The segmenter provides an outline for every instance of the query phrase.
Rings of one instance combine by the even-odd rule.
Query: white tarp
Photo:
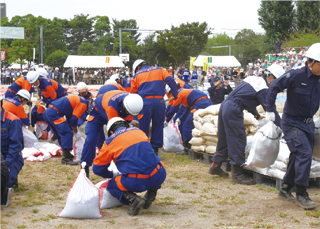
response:
[[[98,68],[117,67],[115,68],[125,67],[119,56],[86,56],[73,55],[69,55],[66,60],[64,64],[64,68],[68,67],[87,68]],[[107,58],[108,57],[108,61],[106,63]]]
[[[208,57],[212,58],[212,63],[207,63],[210,65],[208,66],[217,67],[240,67],[241,65],[239,61],[233,56],[211,56],[199,55],[193,64],[193,65],[198,66],[203,66],[203,57],[208,58]]]

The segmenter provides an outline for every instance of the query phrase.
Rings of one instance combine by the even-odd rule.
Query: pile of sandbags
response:
[[[216,151],[216,147],[218,139],[218,128],[217,130],[218,122],[218,116],[220,107],[220,103],[216,105],[211,105],[205,109],[201,109],[197,110],[194,114],[194,118],[193,122],[195,127],[192,131],[193,138],[188,142],[192,145],[191,149],[198,152],[205,152],[213,155]],[[244,123],[246,130],[246,135],[249,136],[255,134],[260,127],[261,124],[254,117],[251,113],[244,111]],[[257,107],[258,112],[262,114],[264,112],[262,106]]]

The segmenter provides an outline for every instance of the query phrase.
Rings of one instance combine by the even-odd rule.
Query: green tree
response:
[[[212,38],[208,38],[208,41],[206,45],[205,46],[204,52],[207,52],[211,54],[212,55],[218,55],[216,56],[223,55],[229,55],[229,49],[228,47],[222,48],[207,48],[209,47],[226,46],[235,44],[235,42],[233,38],[228,36],[226,33],[222,33],[224,34],[214,34]]]
[[[62,69],[65,62],[68,56],[68,53],[61,50],[58,50],[48,55],[45,62],[50,66],[59,67],[57,68]]]
[[[313,31],[310,33],[306,33],[303,31],[297,31],[294,33],[292,33],[287,41],[283,42],[283,46],[286,47],[304,47],[308,46],[308,47],[315,43],[320,42],[320,29]]]
[[[292,1],[276,1],[261,1],[260,7],[258,11],[259,18],[258,16],[259,23],[265,31],[264,43],[263,52],[267,53],[268,52],[274,52],[276,39],[279,38],[283,40],[289,37],[291,32],[295,31],[295,16],[294,5]]]
[[[137,25],[137,24],[136,20],[132,19],[128,20],[123,20],[119,21],[115,19],[113,19],[113,37],[116,38],[114,39],[119,38],[119,31],[120,27],[122,29],[128,28],[126,29],[139,29],[139,27]],[[128,32],[127,36],[129,36],[134,42],[137,45],[140,41],[139,37],[142,35],[136,30],[122,30],[122,33],[127,32]],[[123,33],[122,36],[124,36]]]
[[[243,29],[237,33],[234,40],[236,45],[233,51],[237,54],[242,54],[243,56],[244,57],[239,59],[242,66],[246,66],[249,62],[253,62],[254,61],[262,56],[262,52],[260,51],[264,36],[260,34],[256,34],[253,30],[249,29]]]
[[[176,65],[180,65],[186,61],[188,61],[190,56],[197,56],[202,50],[207,42],[209,33],[211,33],[207,29],[207,23],[205,22],[201,23],[197,22],[192,22],[194,23],[190,23],[182,24],[177,27],[172,26],[170,32],[168,29],[164,32],[156,32],[160,35],[157,36],[157,44],[161,47],[165,49],[169,55],[168,57],[173,59]]]
[[[300,31],[304,31],[310,33],[315,30],[319,29],[320,21],[320,2],[318,1],[298,1],[296,2],[297,8],[297,26]]]
[[[70,28],[68,32],[69,33],[67,36],[68,48],[71,54],[76,54],[80,45],[85,42],[93,43],[94,39],[94,36],[92,28],[93,28],[93,24],[94,18],[89,18],[89,15],[79,14],[81,15],[75,15],[73,19],[68,23]]]
[[[108,17],[106,16],[97,16],[93,19],[95,20],[94,25],[94,32],[95,36],[94,45],[94,53],[97,55],[110,55],[113,49],[114,38],[112,36],[110,22]]]
[[[78,55],[94,55],[93,45],[91,43],[85,42],[83,43],[79,46],[78,53]]]
[[[10,52],[10,56],[8,60],[8,64],[11,65],[12,63],[16,63],[20,64],[20,68],[22,68],[22,65],[27,63],[25,61],[27,57],[28,43],[26,40],[20,39],[15,39],[11,44],[12,48],[8,51]]]

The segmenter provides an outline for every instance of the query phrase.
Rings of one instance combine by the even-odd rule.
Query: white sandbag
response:
[[[247,127],[249,131],[249,133],[251,133],[255,134],[258,130],[259,128],[257,126],[250,124],[252,125],[247,125]]]
[[[206,153],[213,154],[216,152],[216,147],[211,145],[209,146],[207,146],[205,150]]]
[[[252,166],[244,164],[244,167],[245,169],[253,171],[263,175],[267,175],[270,168],[269,167],[263,168]]]
[[[252,142],[253,136],[247,136],[247,142],[246,140],[247,144],[246,142],[245,152],[245,156],[247,159],[248,156],[252,146]]]
[[[100,182],[95,185],[103,194],[101,204],[101,209],[107,209],[120,206],[122,205],[116,197],[112,196],[108,190],[106,188],[110,180],[111,179],[106,179],[108,180],[102,181]]]
[[[258,126],[261,127],[268,123],[268,120],[266,118],[262,118],[264,119],[259,120],[259,122]]]
[[[81,137],[75,141],[73,145],[74,161],[76,162],[80,162],[82,154],[83,147],[85,142],[85,139],[82,137]]]
[[[24,147],[26,148],[33,147],[34,143],[39,141],[38,140],[37,137],[29,130],[24,127],[22,127],[23,137],[24,143]]]
[[[73,218],[84,219],[99,218],[103,217],[100,211],[100,204],[99,189],[87,178],[84,170],[84,166],[83,166],[76,179],[72,185],[68,195],[67,201],[65,206],[63,210],[57,215],[60,217]]]
[[[197,121],[193,120],[193,121],[195,128],[198,128],[196,129],[201,130],[202,125],[200,121]]]
[[[191,149],[197,152],[204,152],[206,148],[206,146],[202,145],[200,146],[191,146]]]
[[[208,142],[214,142],[212,143],[217,144],[218,140],[218,136],[202,136],[202,138],[206,140],[206,142],[210,141]]]
[[[48,139],[48,132],[46,130],[48,126],[48,124],[47,123],[42,121],[38,121],[35,125],[34,130],[36,134],[36,136],[39,140],[39,138],[44,139]]]
[[[212,105],[208,107],[205,109],[207,112],[207,114],[216,115],[220,114],[219,113],[220,105],[222,104],[215,104],[217,105]]]
[[[258,112],[259,113],[265,113],[264,109],[263,109],[262,105],[260,105],[256,107],[256,109]]]
[[[281,161],[285,164],[287,165],[289,161],[289,157],[291,152],[290,151],[287,145],[285,140],[283,139],[281,140],[280,141],[279,152],[278,156],[276,160]]]
[[[312,172],[320,171],[320,162],[315,160],[312,160],[311,169]]]
[[[61,147],[53,143],[35,142],[37,143],[34,143],[33,147],[41,151],[43,149],[44,149],[50,152],[51,156],[62,156],[62,151]]]
[[[320,117],[319,117],[315,119],[314,120],[315,127],[314,132],[314,141],[313,154],[312,156],[314,160],[320,161]]]
[[[199,111],[198,115],[201,117],[203,117],[208,114],[209,111],[205,109],[201,109],[197,110]]]
[[[277,127],[274,123],[270,121],[265,126],[261,127],[259,131],[253,136],[253,140],[251,149],[247,160],[246,165],[250,165],[252,167],[257,167],[264,168],[268,167],[274,163],[278,155],[279,151],[279,141],[280,135],[281,134],[277,133]]]
[[[194,137],[188,142],[193,146],[201,146],[205,141],[206,140],[201,137]]]
[[[201,109],[197,110],[195,113],[194,111],[193,118],[195,121],[200,121],[200,119],[202,119],[199,115],[201,111]]]
[[[39,150],[33,147],[28,147],[30,148],[25,148],[21,151],[22,155],[23,158],[25,159],[34,154],[38,153],[39,151]]]
[[[251,113],[246,112],[242,113],[244,114],[244,125],[248,125],[250,124],[255,125],[259,125],[259,123],[254,117]]]
[[[210,114],[208,114],[202,118],[202,122],[205,123],[210,123],[214,124],[214,115]]]
[[[215,116],[213,117],[215,126],[218,126],[218,116]]]
[[[267,175],[271,177],[277,178],[282,180],[283,179],[286,172],[284,171],[283,171],[276,169],[269,169],[268,173]]]
[[[181,152],[184,148],[183,146],[180,132],[178,128],[173,122],[174,121],[170,121],[168,124],[168,126],[164,127],[163,138],[164,145],[163,146],[165,151],[168,152]]]
[[[216,136],[217,134],[216,128],[215,128],[214,124],[207,122],[209,123],[204,123],[201,129],[201,136],[208,136],[206,135]]]
[[[284,163],[284,162],[276,160],[270,167],[272,169],[276,169],[286,172],[287,170],[287,164]]]
[[[212,141],[206,140],[204,143],[204,145],[209,146],[216,146],[217,144],[217,143]]]
[[[193,129],[192,130],[192,136],[195,137],[200,137],[201,135],[201,131],[195,128]]]
[[[41,149],[37,152],[39,153],[36,153],[32,155],[31,155],[27,158],[26,159],[27,161],[32,162],[42,162],[51,158],[52,156],[49,151],[48,151],[45,149]]]
[[[310,172],[310,176],[308,177],[313,178],[319,178],[320,176],[320,171],[316,171],[314,172]]]

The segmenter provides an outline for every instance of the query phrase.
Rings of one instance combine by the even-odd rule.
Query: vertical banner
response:
[[[203,57],[203,70],[207,72],[208,72],[208,65],[209,67],[208,62],[208,58],[207,57]]]
[[[193,70],[193,63],[195,62],[196,58],[197,57],[190,57],[190,69],[189,67],[190,71],[191,73]]]
[[[1,51],[1,61],[5,60],[5,52],[3,51]]]
[[[33,61],[35,58],[35,48],[33,48]]]

